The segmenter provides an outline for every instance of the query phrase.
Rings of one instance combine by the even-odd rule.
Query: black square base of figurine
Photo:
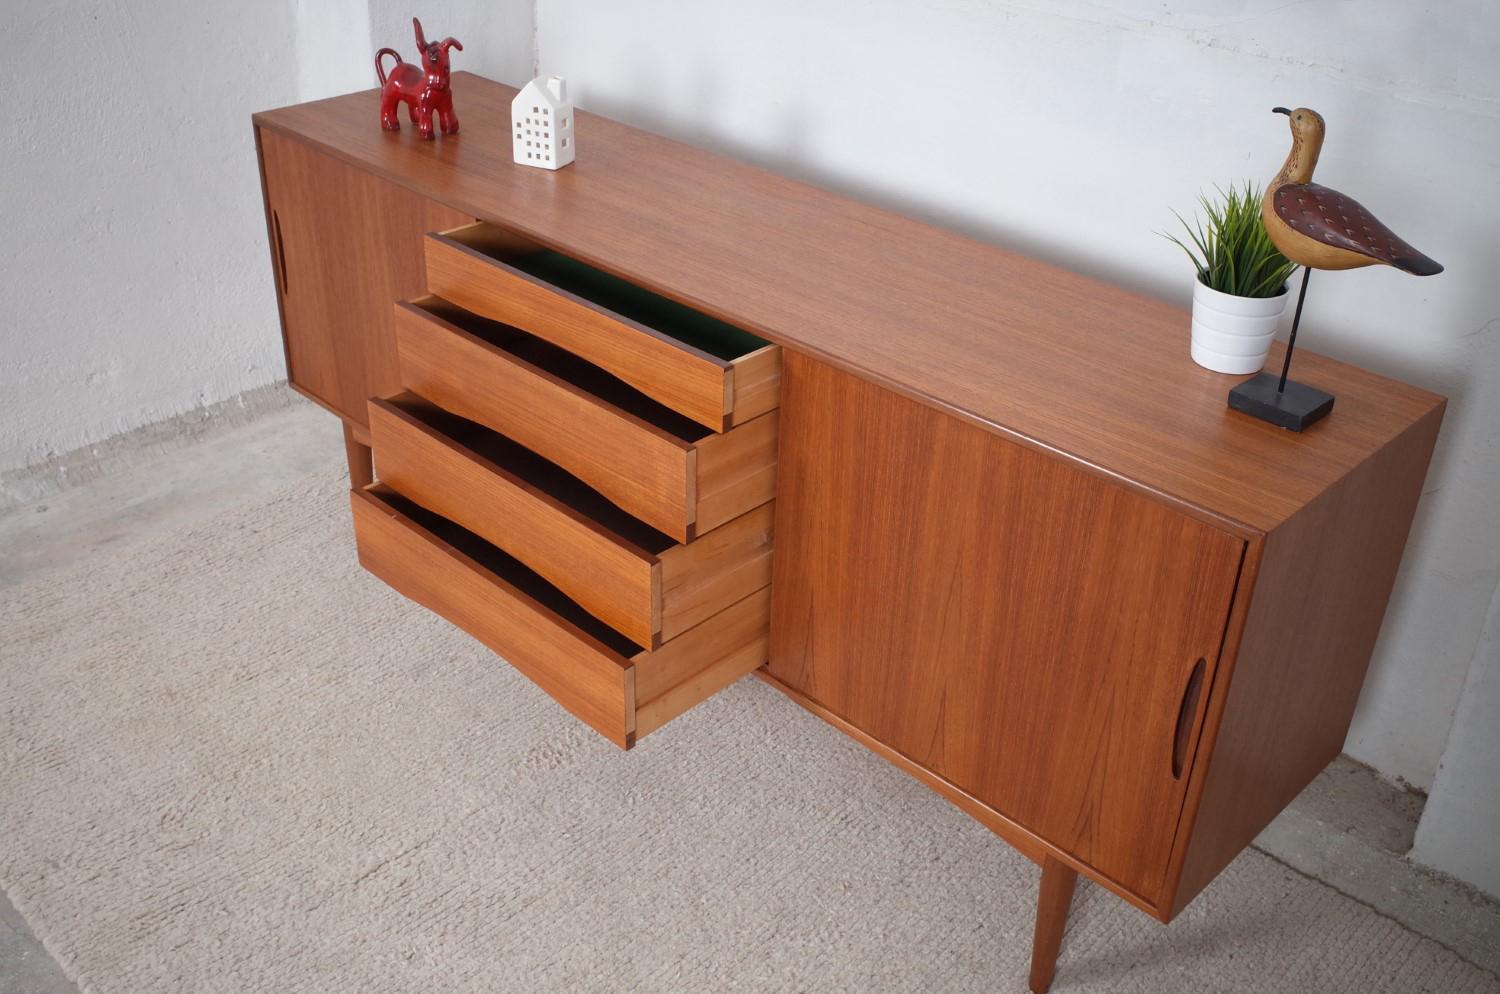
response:
[[[1286,429],[1300,432],[1329,413],[1333,408],[1335,397],[1325,392],[1288,379],[1284,392],[1278,392],[1279,376],[1263,371],[1253,378],[1238,385],[1231,390],[1228,397],[1229,407]]]

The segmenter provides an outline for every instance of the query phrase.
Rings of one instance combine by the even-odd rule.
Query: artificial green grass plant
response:
[[[1231,185],[1228,191],[1216,187],[1220,197],[1216,202],[1200,194],[1199,201],[1207,222],[1196,218],[1191,224],[1174,210],[1192,242],[1192,247],[1170,233],[1161,234],[1183,249],[1196,267],[1198,280],[1212,289],[1237,296],[1256,298],[1273,297],[1285,292],[1287,279],[1297,267],[1271,243],[1261,217],[1261,192],[1247,181],[1242,190]]]

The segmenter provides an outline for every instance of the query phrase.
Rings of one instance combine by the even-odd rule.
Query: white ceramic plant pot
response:
[[[1191,333],[1191,357],[1198,364],[1213,371],[1232,374],[1246,374],[1258,372],[1265,362],[1289,295],[1285,292],[1270,298],[1241,297],[1214,290],[1195,279]]]

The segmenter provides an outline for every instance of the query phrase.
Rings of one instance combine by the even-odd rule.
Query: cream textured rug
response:
[[[595,736],[475,642],[390,592],[356,566],[341,475],[328,472],[194,530],[137,546],[0,597],[0,884],[84,992],[441,992],[987,992],[1024,990],[1037,870],[951,806],[757,682],[744,680],[625,754]],[[1080,885],[1055,991],[1500,992],[1500,982],[1434,943],[1253,851],[1244,855],[1169,928],[1088,884]]]

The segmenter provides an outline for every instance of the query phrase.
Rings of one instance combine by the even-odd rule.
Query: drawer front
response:
[[[776,346],[757,342],[742,353],[723,358],[553,283],[544,269],[540,274],[524,271],[527,245],[517,249],[516,240],[490,225],[481,223],[426,237],[428,290],[477,314],[521,328],[587,359],[676,411],[718,432],[771,410],[778,404],[780,351]],[[635,289],[638,296],[655,301],[647,310],[670,311],[669,317],[695,314],[684,307]],[[589,272],[615,290],[626,284],[551,253],[543,253],[566,266]],[[737,343],[750,335],[722,326]],[[696,314],[696,321],[713,321]],[[720,351],[737,352],[733,345]]]
[[[400,593],[445,618],[495,651],[571,712],[623,749],[766,662],[769,640],[770,589],[763,586],[653,651],[638,649],[618,633],[604,626],[518,561],[379,483],[350,493],[360,564]]]
[[[644,647],[655,644],[660,627],[660,569],[655,548],[643,548],[596,522],[554,493],[566,487],[565,474],[548,474],[523,452],[490,452],[505,461],[493,461],[443,431],[440,413],[426,412],[412,399],[371,400],[369,410],[372,443],[379,462],[381,480],[403,496],[448,519],[517,557],[601,620]]]
[[[378,486],[351,493],[359,561],[365,568],[408,598],[441,615],[494,650],[576,716],[622,747],[630,745],[635,735],[635,677],[633,664],[617,650],[557,613],[516,584],[520,574],[503,575],[438,536]]]
[[[494,430],[568,471],[631,515],[680,542],[688,542],[774,498],[779,416],[775,410],[721,433],[713,433],[663,407],[607,373],[533,336],[473,315],[437,297],[397,305],[395,327],[403,386],[442,408]]]
[[[770,583],[773,505],[765,504],[684,545],[630,517],[574,477],[512,441],[442,409],[413,394],[369,401],[371,433],[382,481],[403,496],[467,529],[525,563],[595,616],[643,647],[655,648]]]
[[[411,303],[397,304],[397,346],[403,386],[450,411],[491,428],[568,470],[631,514],[681,542],[689,539],[696,516],[697,453],[693,444],[628,413]]]

